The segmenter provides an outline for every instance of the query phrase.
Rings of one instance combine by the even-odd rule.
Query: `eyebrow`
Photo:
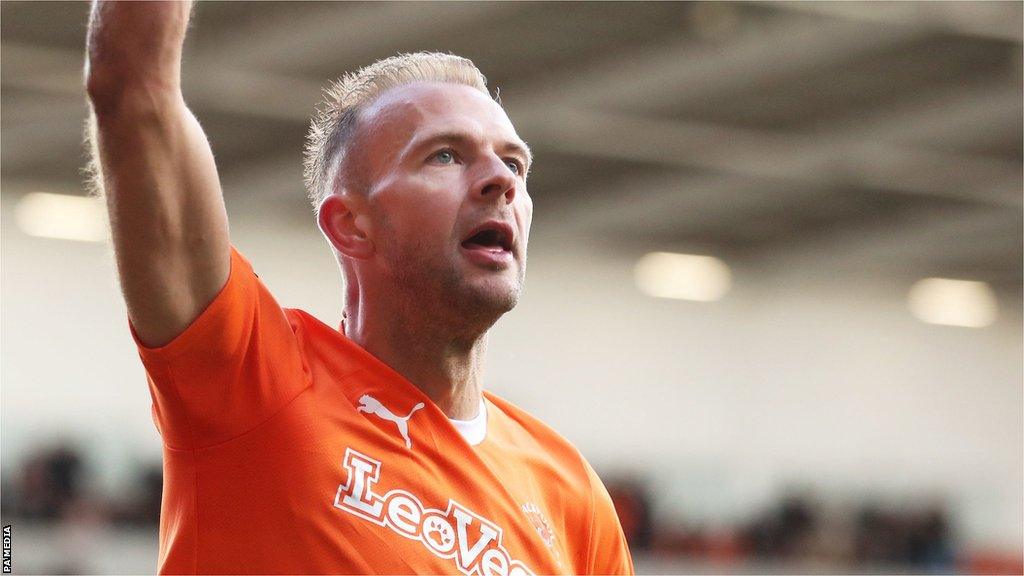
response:
[[[471,144],[475,139],[467,133],[456,131],[448,131],[428,135],[417,139],[409,147],[409,151],[418,150],[442,143],[447,143],[459,145]],[[515,153],[522,156],[526,165],[527,172],[532,164],[533,157],[531,150],[525,142],[521,141],[505,141],[501,147],[502,153]]]

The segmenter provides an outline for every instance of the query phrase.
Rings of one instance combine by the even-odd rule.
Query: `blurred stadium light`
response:
[[[720,260],[711,256],[669,253],[663,252],[653,252],[643,256],[637,263],[635,270],[635,277],[638,288],[649,296],[708,302],[721,299],[730,289],[731,279],[729,268]]]
[[[927,278],[919,281],[912,286],[908,296],[908,300],[911,310],[917,318],[925,322],[943,325],[980,328],[991,325],[996,319],[998,308],[995,297],[990,287],[983,282],[937,278]]]
[[[98,242],[109,238],[106,212],[101,199],[43,192],[30,192],[19,199],[16,209],[16,220],[21,230],[32,236],[69,240]]]

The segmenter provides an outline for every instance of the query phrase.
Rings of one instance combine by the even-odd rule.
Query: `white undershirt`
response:
[[[478,415],[469,420],[463,420],[449,419],[452,424],[468,443],[473,446],[480,444],[485,439],[487,431],[487,413],[485,403],[481,397]]]

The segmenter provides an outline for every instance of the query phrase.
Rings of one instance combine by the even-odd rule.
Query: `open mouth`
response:
[[[502,267],[510,263],[513,259],[513,252],[515,244],[513,229],[509,225],[499,221],[490,221],[475,228],[465,240],[460,243],[464,252],[471,260],[488,267]]]
[[[482,249],[492,251],[511,251],[512,247],[511,237],[505,231],[495,228],[490,228],[479,231],[461,243],[463,247],[469,249]]]

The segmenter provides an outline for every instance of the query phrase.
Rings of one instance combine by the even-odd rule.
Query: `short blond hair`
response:
[[[485,77],[469,59],[449,54],[433,52],[419,52],[408,54],[401,54],[378,61],[355,72],[346,74],[328,86],[312,120],[306,141],[304,160],[304,177],[309,197],[315,209],[332,192],[339,173],[346,178],[351,174],[346,161],[356,128],[359,112],[387,90],[416,82],[437,82],[468,85],[489,95]]]

